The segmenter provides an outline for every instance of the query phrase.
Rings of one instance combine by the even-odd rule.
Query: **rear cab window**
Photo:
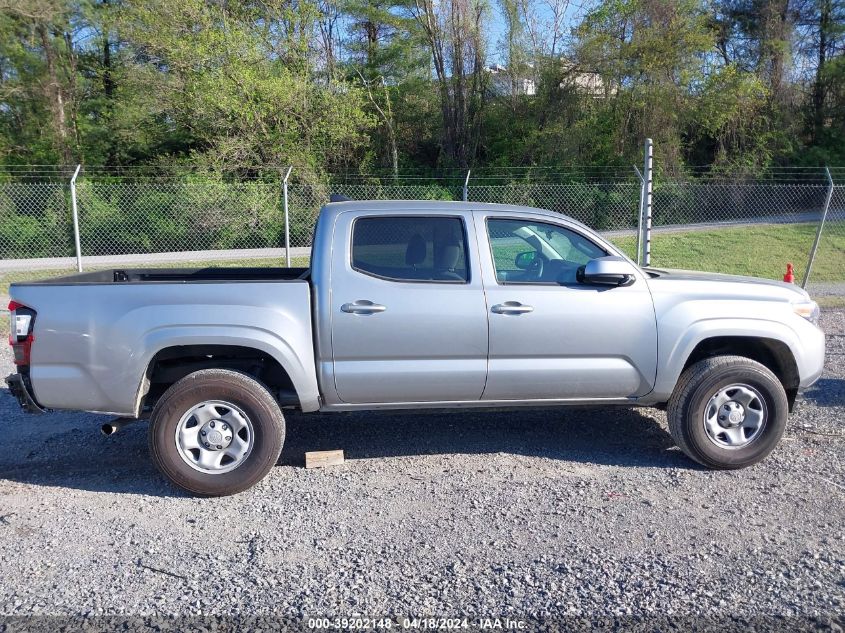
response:
[[[467,238],[463,220],[457,217],[441,216],[380,216],[359,217],[354,222],[352,235],[351,264],[353,269],[366,275],[393,281],[439,283],[468,283],[469,277]]]

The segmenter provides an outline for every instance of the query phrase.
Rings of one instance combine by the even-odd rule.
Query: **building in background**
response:
[[[513,94],[524,96],[535,96],[537,92],[537,86],[534,77],[525,76],[521,73],[515,76],[511,74],[506,66],[499,64],[494,64],[484,68],[491,80],[489,84],[492,93],[496,96],[509,96]],[[526,70],[530,73],[533,69],[533,64],[528,64]]]
[[[490,77],[489,85],[492,94],[499,97],[510,96],[535,96],[537,92],[537,82],[534,76],[534,65],[529,63],[521,72],[511,73],[507,66],[498,63],[485,67],[485,71]],[[582,70],[574,63],[561,57],[560,61],[563,77],[559,87],[563,88],[572,87],[579,93],[596,98],[603,98],[616,95],[616,87],[608,84],[599,73]]]

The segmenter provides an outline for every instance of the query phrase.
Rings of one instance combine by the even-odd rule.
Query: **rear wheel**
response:
[[[194,372],[171,386],[158,402],[153,410],[149,430],[150,453],[155,464],[170,481],[191,493],[204,496],[223,496],[243,491],[261,480],[277,462],[285,437],[285,422],[278,404],[265,386],[250,376],[230,370],[211,369]]]
[[[750,359],[737,356],[718,356],[700,361],[689,367],[681,376],[667,408],[670,432],[674,440],[687,456],[708,467],[719,469],[737,469],[752,465],[764,459],[776,446],[785,431],[788,414],[788,400],[782,384],[768,368]]]

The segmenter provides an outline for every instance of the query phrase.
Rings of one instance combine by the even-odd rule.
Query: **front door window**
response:
[[[607,252],[588,239],[573,231],[557,225],[539,222],[507,219],[488,219],[487,228],[498,284],[523,283],[576,284],[576,270],[592,259],[606,256]]]

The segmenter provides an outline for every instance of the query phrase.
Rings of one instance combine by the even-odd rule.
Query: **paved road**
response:
[[[795,224],[818,223],[821,216],[820,212],[784,214],[771,216],[689,224],[680,224],[653,226],[652,231],[653,235],[702,231],[708,231],[721,228],[737,228]],[[636,235],[636,229],[623,229],[625,230],[602,231],[602,235],[608,238]],[[828,213],[828,221],[838,221],[845,220],[845,210]]]

